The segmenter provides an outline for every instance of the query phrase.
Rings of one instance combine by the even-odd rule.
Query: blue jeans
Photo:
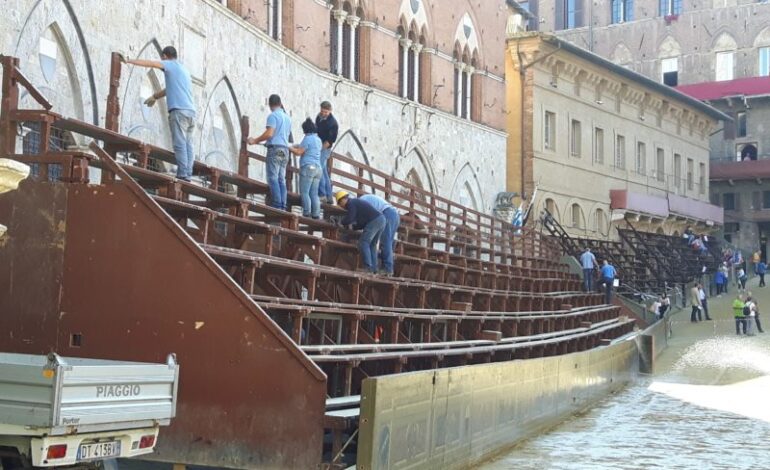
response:
[[[320,218],[320,200],[318,194],[318,190],[321,179],[321,168],[313,164],[309,164],[301,167],[300,172],[300,178],[299,189],[302,201],[303,216],[307,217]]]
[[[593,276],[594,270],[592,269],[585,269],[584,267],[583,271],[584,277],[584,283],[585,291],[588,292],[592,292],[593,288]]]
[[[380,256],[384,269],[390,274],[394,274],[394,249],[396,236],[400,222],[400,217],[397,211],[393,208],[388,208],[382,213],[386,220],[386,227],[382,234],[380,242]]]
[[[190,179],[193,172],[194,156],[192,142],[196,113],[191,110],[173,110],[169,112],[169,123],[172,137],[172,141],[177,167],[177,177],[183,179]]]
[[[613,287],[614,279],[607,278],[603,278],[602,282],[605,284],[605,301],[606,305],[611,303],[612,295],[612,291]]]
[[[284,147],[273,146],[268,148],[266,159],[266,167],[267,181],[270,191],[270,206],[280,209],[286,209],[287,199],[286,176],[286,170],[289,158],[288,148]]]
[[[330,175],[330,168],[327,167],[329,158],[331,154],[331,147],[327,149],[321,149],[320,158],[320,164],[322,172],[321,176],[321,180],[318,191],[319,196],[327,198],[333,197],[333,193]]]
[[[386,228],[387,223],[384,215],[380,215],[368,223],[364,228],[358,243],[363,263],[366,269],[374,273],[377,273],[377,246],[383,232]]]

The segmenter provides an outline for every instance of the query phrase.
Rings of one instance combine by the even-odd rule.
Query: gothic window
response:
[[[354,15],[349,3],[345,3],[342,10],[332,10],[330,21],[330,64],[331,72],[349,79],[358,81],[360,77],[360,71],[361,49],[362,45],[361,38],[360,22],[364,11],[359,8]]]

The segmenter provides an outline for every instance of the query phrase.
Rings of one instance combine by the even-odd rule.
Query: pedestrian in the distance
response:
[[[610,305],[612,297],[612,291],[614,284],[616,276],[616,271],[614,267],[605,259],[602,266],[601,271],[602,282],[605,289],[605,303]]]
[[[708,301],[706,293],[704,289],[703,284],[698,284],[699,299],[700,299],[702,310],[705,317],[705,320],[709,321],[713,320],[710,317],[708,307]]]
[[[724,290],[724,285],[726,284],[727,280],[726,276],[721,268],[715,272],[714,277],[714,282],[716,286],[717,292],[717,296],[721,298],[721,295]]]
[[[752,296],[747,296],[744,306],[743,311],[744,316],[746,323],[746,336],[754,336],[754,326],[756,314],[756,305],[751,297]]]
[[[737,272],[736,276],[739,288],[742,292],[745,288],[747,280],[747,275],[743,267],[740,267]]]
[[[746,334],[746,320],[744,314],[744,309],[745,303],[744,298],[742,294],[738,294],[734,300],[732,306],[734,314],[736,330],[736,335]]]
[[[757,268],[757,274],[760,278],[759,283],[759,287],[765,287],[765,276],[767,269],[767,265],[764,260],[762,260],[758,263]]]
[[[702,306],[700,298],[700,292],[698,288],[698,284],[694,284],[690,291],[691,307],[692,307],[691,314],[691,322],[697,322],[702,320],[701,314]]]
[[[580,258],[584,276],[584,288],[586,292],[593,292],[593,283],[594,273],[597,266],[597,261],[594,254],[591,251],[589,247],[586,247]]]
[[[748,292],[747,296],[751,299],[754,305],[754,322],[759,333],[764,333],[761,325],[760,318],[760,309],[757,300],[753,297],[751,292]]]

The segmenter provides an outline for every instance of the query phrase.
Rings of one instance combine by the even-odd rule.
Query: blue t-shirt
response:
[[[372,194],[366,194],[358,198],[368,203],[378,211],[378,212],[383,213],[387,209],[393,207],[386,200],[376,195]]]
[[[616,274],[615,269],[613,266],[608,264],[609,265],[604,265],[601,269],[602,278],[607,279],[614,279]]]
[[[277,107],[268,117],[266,127],[274,129],[273,136],[266,141],[267,145],[288,147],[289,134],[291,133],[291,122],[289,117],[283,109]]]
[[[180,63],[176,60],[162,60],[165,79],[167,107],[169,111],[176,110],[185,110],[196,111],[192,99],[191,86],[191,77],[189,71]]]
[[[596,261],[594,254],[587,251],[582,254],[580,258],[581,264],[583,269],[592,269],[595,267]]]
[[[309,134],[306,134],[298,146],[306,150],[300,159],[300,167],[303,167],[307,165],[313,165],[320,166],[320,155],[322,144],[320,139],[317,134],[313,133]]]

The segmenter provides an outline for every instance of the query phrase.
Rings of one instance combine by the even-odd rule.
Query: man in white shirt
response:
[[[698,285],[699,298],[701,302],[701,306],[703,310],[705,316],[705,320],[709,321],[712,320],[709,315],[707,297],[702,283]]]
[[[597,265],[596,259],[590,248],[586,247],[584,252],[580,257],[580,262],[583,270],[584,276],[584,286],[586,292],[591,292],[593,289],[593,285],[594,271]]]

